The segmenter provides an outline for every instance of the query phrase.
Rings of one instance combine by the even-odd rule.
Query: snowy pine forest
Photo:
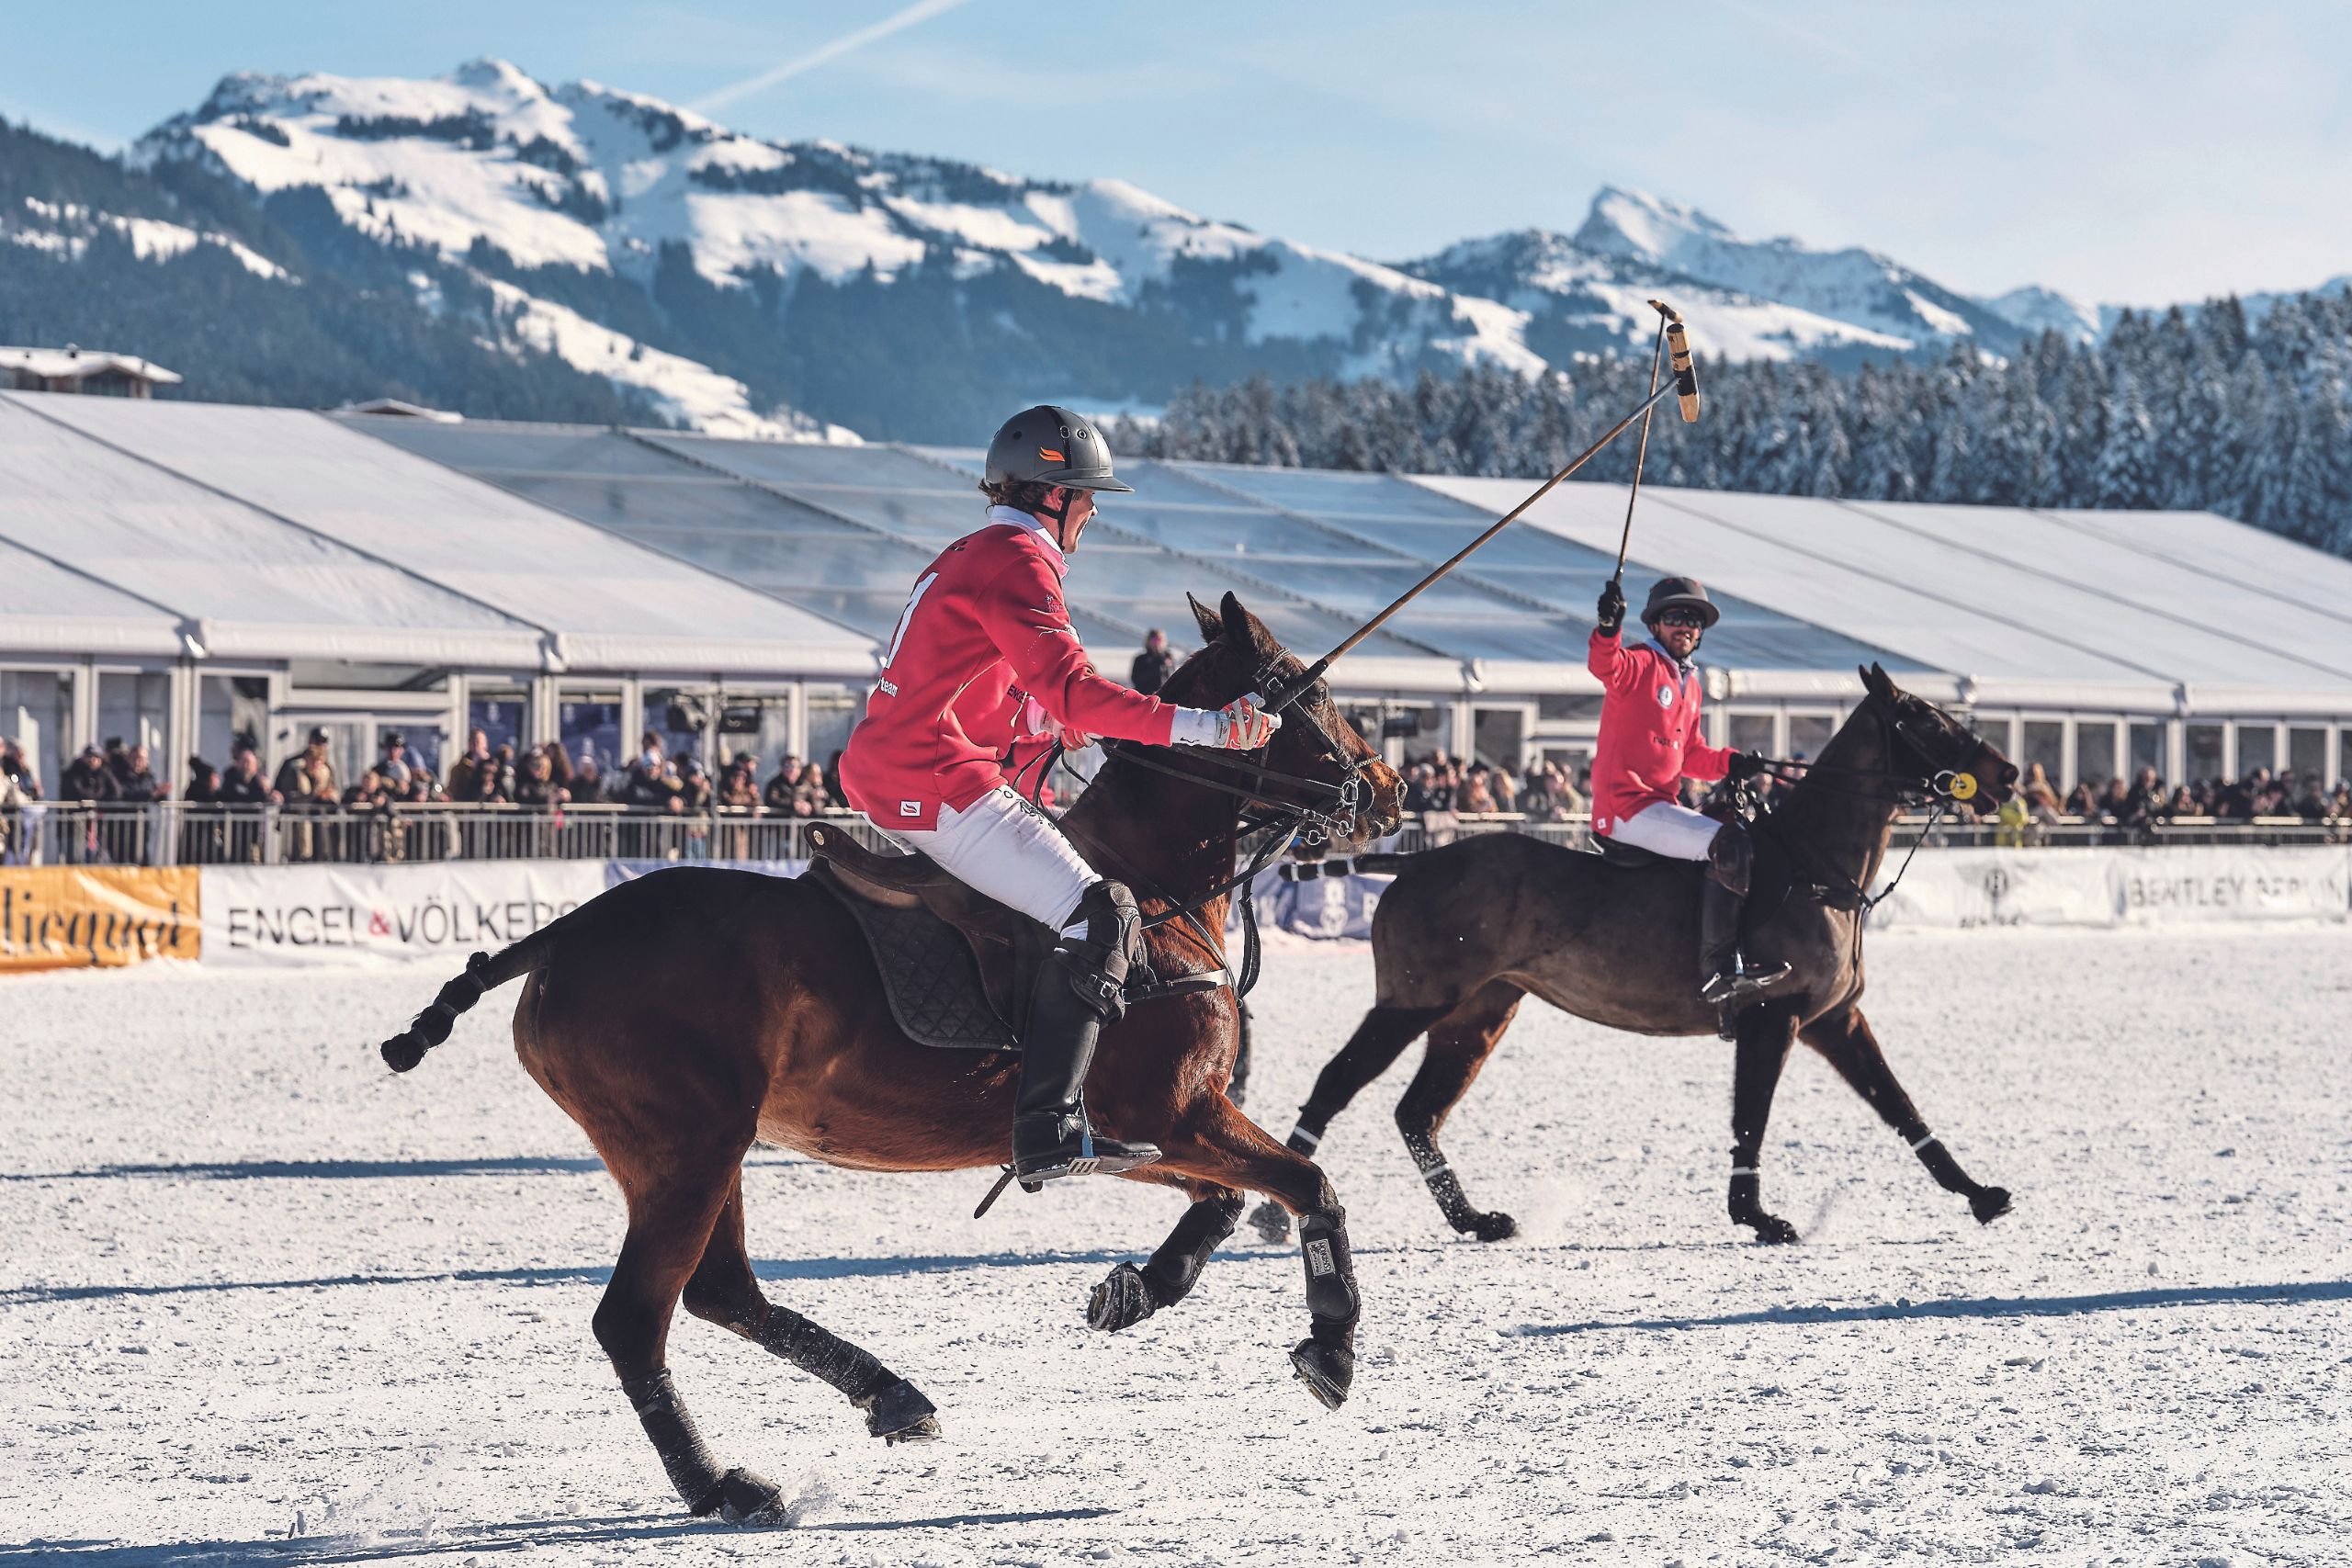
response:
[[[1702,422],[1685,426],[1663,405],[1645,471],[1650,482],[1779,494],[2018,506],[2208,510],[2352,556],[2352,290],[2278,297],[2257,313],[2233,299],[2157,314],[2126,313],[2097,346],[2047,333],[2003,360],[1960,342],[1940,356],[1871,364],[1844,375],[1813,362],[1710,364],[1701,347]],[[1649,390],[1646,358],[1590,358],[1533,379],[1487,367],[1448,378],[1425,373],[1412,384],[1319,379],[1279,387],[1262,377],[1225,389],[1195,385],[1175,399],[1159,422],[1114,424],[1114,443],[1136,455],[1244,463],[1538,478],[1555,470]],[[1623,481],[1632,477],[1635,444],[1617,442],[1578,476]],[[1691,321],[1693,341],[1703,346],[1705,322]]]

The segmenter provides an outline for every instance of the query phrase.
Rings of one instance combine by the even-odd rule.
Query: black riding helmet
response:
[[[1012,416],[1000,429],[989,446],[984,469],[987,483],[1033,482],[1078,490],[1133,493],[1132,488],[1115,479],[1109,446],[1098,429],[1070,409],[1056,405],[1036,405]]]
[[[1695,578],[1670,576],[1659,580],[1651,589],[1642,616],[1644,625],[1651,626],[1664,611],[1673,608],[1694,610],[1702,618],[1702,628],[1711,627],[1720,618],[1720,611],[1712,603],[1702,584]]]

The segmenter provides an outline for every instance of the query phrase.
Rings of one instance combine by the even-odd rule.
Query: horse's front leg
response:
[[[1797,1241],[1798,1233],[1791,1223],[1764,1210],[1760,1201],[1760,1151],[1774,1098],[1791,1044],[1798,1015],[1794,1006],[1785,1000],[1751,1007],[1736,1022],[1736,1037],[1732,1120],[1734,1141],[1728,1198],[1729,1216],[1735,1224],[1752,1227],[1760,1242],[1779,1244]]]
[[[1122,1261],[1094,1291],[1088,1308],[1088,1324],[1098,1331],[1115,1332],[1131,1326],[1163,1308],[1174,1306],[1189,1293],[1204,1264],[1235,1228],[1243,1205],[1243,1194],[1235,1189],[1200,1181],[1184,1181],[1182,1186],[1195,1199],[1165,1241],[1142,1268]]]
[[[1253,1190],[1268,1194],[1298,1220],[1312,1334],[1291,1350],[1293,1369],[1321,1404],[1336,1409],[1349,1394],[1354,1368],[1353,1339],[1361,1305],[1343,1213],[1329,1181],[1315,1162],[1278,1143],[1233,1107],[1222,1094],[1212,1092],[1207,1105],[1187,1123],[1182,1136],[1169,1140],[1159,1171],[1219,1189]],[[1185,1226],[1181,1224],[1170,1246],[1181,1240]]]
[[[1983,1185],[1970,1179],[1940,1140],[1931,1134],[1890,1068],[1882,1048],[1860,1010],[1849,1007],[1814,1021],[1800,1032],[1800,1037],[1816,1050],[1908,1145],[1942,1189],[1966,1196],[1978,1223],[1988,1223],[2011,1210],[2012,1197],[2006,1189]]]

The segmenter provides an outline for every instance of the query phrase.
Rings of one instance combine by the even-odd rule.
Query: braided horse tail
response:
[[[395,1074],[413,1070],[430,1049],[447,1042],[458,1016],[472,1009],[487,991],[543,967],[552,956],[558,930],[570,916],[566,915],[492,955],[477,952],[470,956],[463,972],[445,984],[433,1001],[416,1015],[408,1028],[384,1041],[379,1048],[384,1062]]]

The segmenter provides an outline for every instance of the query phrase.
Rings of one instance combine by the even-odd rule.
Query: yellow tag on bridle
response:
[[[1978,781],[1971,773],[1958,772],[1952,775],[1947,791],[1952,799],[1963,802],[1973,798],[1978,793]]]

